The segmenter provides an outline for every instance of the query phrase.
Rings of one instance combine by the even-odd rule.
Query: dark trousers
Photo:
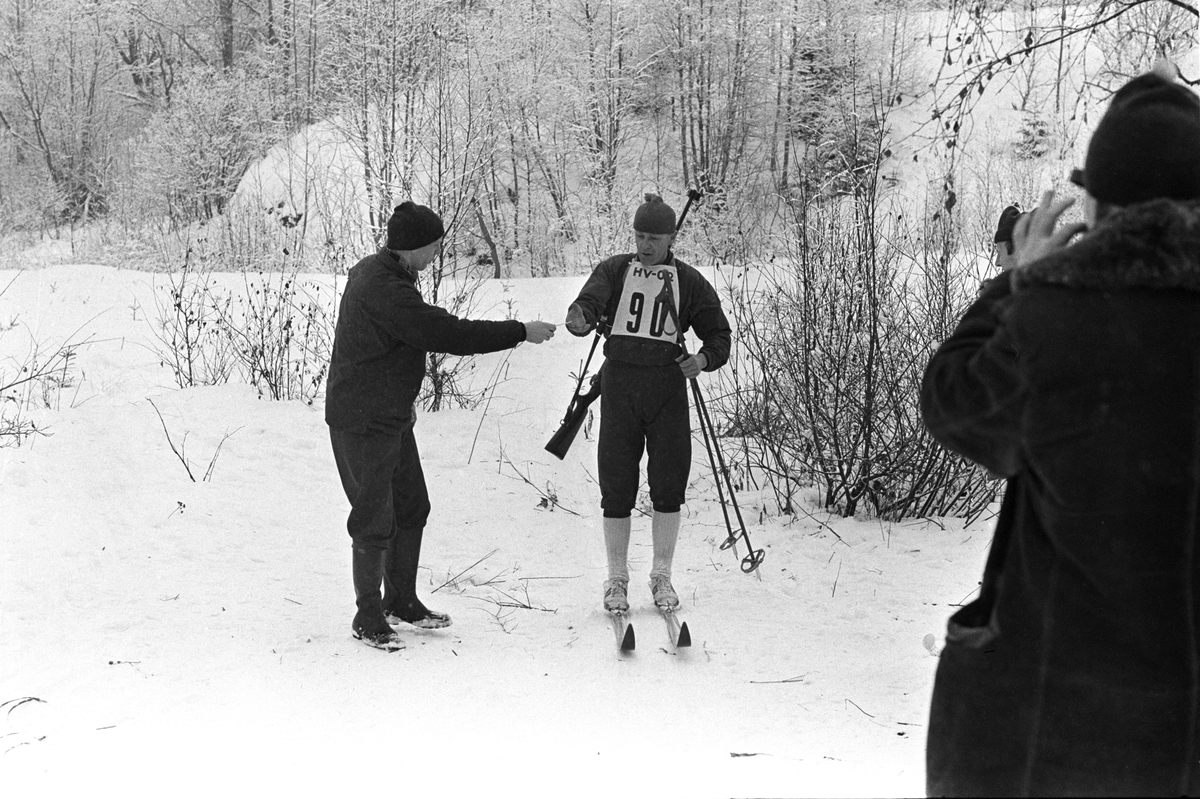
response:
[[[351,507],[346,527],[355,547],[366,547],[385,551],[384,596],[385,608],[415,596],[415,585],[423,532],[431,507],[413,429],[409,427],[400,432],[361,434],[329,429],[335,459],[343,487]]]
[[[637,499],[640,462],[644,451],[648,455],[647,477],[652,505],[657,512],[677,513],[684,501],[691,462],[691,439],[687,382],[678,366],[636,366],[611,360],[604,363],[601,402],[601,422],[598,446],[598,466],[603,516],[611,518],[629,517]]]

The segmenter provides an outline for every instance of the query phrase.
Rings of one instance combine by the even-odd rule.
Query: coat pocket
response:
[[[957,644],[969,649],[981,649],[993,643],[999,636],[1000,632],[996,612],[994,596],[980,598],[968,604],[952,615],[948,621],[946,637],[947,643]]]

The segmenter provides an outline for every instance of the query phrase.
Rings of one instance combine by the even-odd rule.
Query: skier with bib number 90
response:
[[[703,371],[715,371],[728,360],[731,331],[716,291],[697,270],[675,257],[671,249],[676,233],[676,212],[657,195],[648,194],[632,219],[636,252],[612,256],[597,265],[567,312],[566,328],[581,337],[603,324],[605,364],[602,371],[601,420],[598,447],[598,467],[608,572],[604,587],[604,609],[623,612],[628,609],[628,550],[631,532],[631,513],[636,501],[643,450],[648,454],[647,476],[653,509],[652,526],[653,558],[649,584],[656,606],[675,608],[680,602],[671,582],[671,570],[691,463],[691,439],[687,382]],[[693,329],[703,344],[697,352],[687,356],[679,345],[686,330]],[[678,330],[666,302],[673,301],[682,332]]]

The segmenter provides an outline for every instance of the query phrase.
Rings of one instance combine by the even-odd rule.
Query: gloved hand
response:
[[[591,331],[592,325],[587,322],[585,318],[581,307],[577,304],[572,304],[568,310],[565,324],[569,332],[577,336],[582,336]]]
[[[689,356],[681,355],[676,360],[679,365],[686,379],[692,379],[698,376],[707,365],[707,359],[705,355],[699,353]]]
[[[535,321],[531,322],[525,322],[526,336],[525,340],[535,344],[539,344],[553,337],[556,327],[554,324],[542,321]]]

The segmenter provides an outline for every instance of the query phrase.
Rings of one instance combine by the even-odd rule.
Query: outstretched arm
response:
[[[595,328],[603,317],[613,293],[620,281],[622,274],[630,259],[628,255],[612,257],[601,262],[592,272],[580,293],[568,309],[566,323],[568,331],[577,336],[583,336]]]

